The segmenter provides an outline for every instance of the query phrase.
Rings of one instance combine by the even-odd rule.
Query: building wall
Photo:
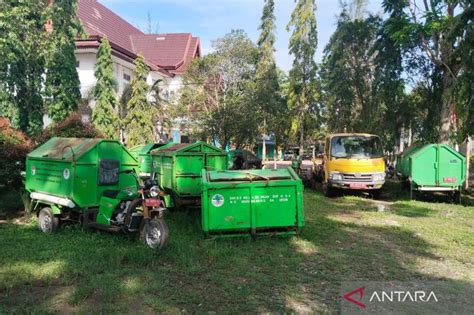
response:
[[[96,79],[94,75],[94,67],[96,59],[96,55],[92,52],[86,52],[82,53],[76,53],[76,69],[77,69],[81,85],[81,92],[82,98],[89,98],[92,89],[96,83]]]
[[[94,108],[94,102],[92,99],[92,91],[97,81],[94,75],[94,69],[96,61],[97,49],[82,49],[76,51],[77,68],[79,77],[81,84],[81,94],[84,99],[89,99],[89,107]],[[158,80],[162,80],[162,97],[166,100],[172,100],[182,85],[182,79],[179,75],[172,78],[163,75],[156,71],[151,71],[147,77],[147,82],[150,86]],[[135,66],[131,63],[125,61],[114,56],[112,56],[114,72],[114,76],[117,84],[117,96],[121,96],[125,88],[130,82]],[[181,138],[181,131],[176,127],[166,130],[162,128],[164,127],[163,126],[155,126],[156,134],[165,135],[161,140],[166,141],[173,137],[175,141],[179,142]],[[90,115],[83,113],[83,121],[90,121]],[[49,119],[45,116],[46,125],[50,123]]]
[[[90,50],[86,50],[76,51],[77,68],[81,85],[81,93],[83,98],[89,98],[91,92],[97,81],[94,75],[94,69],[96,61],[96,56],[97,50],[92,49]],[[131,78],[133,74],[134,65],[130,63],[113,56],[112,58],[113,62],[114,75],[117,85],[117,95],[121,95],[126,85],[130,83]]]

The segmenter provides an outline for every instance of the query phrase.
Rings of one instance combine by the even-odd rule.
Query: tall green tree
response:
[[[30,1],[26,2],[10,1],[0,1],[0,113],[10,119],[14,128],[20,129],[29,135],[36,135],[42,130],[43,122],[43,105],[42,90],[44,81],[43,77],[45,70],[46,32],[44,26],[46,19],[44,13],[47,5],[46,1]]]
[[[454,114],[457,110],[458,104],[455,95],[456,87],[463,72],[463,61],[466,50],[472,43],[473,3],[468,0],[442,0],[432,1],[410,0],[383,0],[384,10],[392,16],[391,23],[387,25],[393,39],[409,48],[413,51],[420,50],[422,55],[412,54],[411,59],[423,57],[428,60],[442,75],[442,97],[439,103],[435,104],[439,111],[439,141],[446,143],[453,139],[455,129],[452,124]]]
[[[80,87],[80,83],[76,67],[75,48],[75,40],[79,35],[81,31],[81,27],[76,15],[76,9],[77,5],[76,0],[56,0],[50,4],[46,12],[49,18],[48,22],[52,26],[47,39],[48,48],[46,60],[46,70],[45,91],[47,112],[51,119],[56,122],[63,120],[72,112],[76,110],[81,99]]]
[[[214,52],[203,57],[194,60],[183,77],[183,87],[180,91],[179,110],[181,117],[192,123],[192,128],[196,136],[218,142],[221,147],[225,149],[230,142],[239,147],[254,144],[259,133],[257,128],[261,123],[259,110],[255,108],[253,88],[255,83],[255,66],[258,54],[255,45],[242,30],[233,30],[232,32],[213,42]]]
[[[313,111],[317,106],[317,82],[316,73],[317,67],[314,59],[318,43],[316,17],[316,8],[315,0],[296,0],[296,6],[291,15],[291,20],[287,26],[287,30],[292,32],[289,44],[289,53],[294,56],[293,66],[290,72],[290,83],[294,97],[295,109],[299,132],[299,138],[300,154],[304,153],[305,131],[305,116],[308,111]]]
[[[141,144],[148,143],[153,141],[153,124],[152,120],[153,114],[153,109],[148,100],[149,87],[146,81],[148,73],[148,67],[142,55],[139,55],[134,62],[135,68],[133,76],[130,84],[131,90],[131,97],[128,103],[127,110],[127,115],[125,119],[125,132],[126,142],[129,147],[135,146]]]
[[[274,55],[275,50],[274,46],[276,38],[275,33],[275,27],[274,0],[265,0],[260,27],[259,25],[260,34],[257,42],[258,54],[258,60],[256,65],[255,84],[256,90],[255,101],[261,112],[263,122],[261,126],[261,130],[264,135],[272,135],[277,143],[281,142],[284,131],[282,127],[282,118],[286,113],[286,107],[281,96],[277,70]]]
[[[114,72],[111,51],[111,47],[107,38],[103,38],[98,50],[97,55],[94,74],[97,80],[96,86],[94,88],[95,105],[92,112],[92,122],[97,129],[106,137],[110,139],[117,139],[119,134],[119,128],[117,110],[118,112],[118,99],[115,91],[116,85],[114,77]]]

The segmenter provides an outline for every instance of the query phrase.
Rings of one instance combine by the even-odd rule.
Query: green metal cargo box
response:
[[[424,145],[420,145],[410,148],[398,159],[397,170],[400,173],[403,180],[409,180],[411,186],[411,190],[426,191],[460,191],[461,187],[465,180],[466,174],[466,160],[464,156],[457,152],[449,146],[444,144],[428,144]]]
[[[139,164],[139,177],[149,177],[153,174],[153,170],[151,154],[151,151],[167,145],[163,143],[153,143],[149,144],[137,146],[134,147],[129,150],[132,155],[136,158]]]
[[[301,179],[290,167],[286,169],[234,171],[202,171],[202,228],[205,234],[218,234],[222,235],[247,233],[254,234],[276,233],[289,234],[298,233],[304,225],[303,202],[303,187]]]
[[[121,171],[139,168],[135,158],[117,141],[98,139],[60,138],[54,137],[27,155],[26,164],[26,188],[32,199],[58,204],[71,208],[80,207],[78,208],[94,207],[99,205],[99,201],[105,190],[118,190],[128,187],[136,190],[136,183],[131,175],[119,173]]]
[[[176,144],[168,145],[152,152],[152,156],[154,171],[157,177],[160,187],[167,192],[180,199],[189,198],[200,198],[201,194],[201,170],[223,170],[227,169],[227,156],[226,152],[210,145],[204,142],[199,142],[191,144]]]

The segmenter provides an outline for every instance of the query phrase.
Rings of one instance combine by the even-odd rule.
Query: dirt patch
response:
[[[63,314],[69,314],[78,312],[81,309],[68,304],[67,299],[74,290],[74,286],[63,285],[55,281],[52,283],[33,283],[0,290],[0,303],[5,311],[9,311],[23,313],[28,313],[30,309],[41,309],[47,312],[57,312]],[[21,298],[21,303],[17,300]],[[27,299],[23,298],[27,295]]]

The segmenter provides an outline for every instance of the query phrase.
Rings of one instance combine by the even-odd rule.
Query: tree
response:
[[[115,90],[116,84],[114,77],[114,72],[111,51],[111,47],[107,38],[103,38],[98,50],[94,74],[97,80],[96,86],[94,88],[95,105],[92,112],[92,122],[97,129],[107,138],[112,139],[118,139],[118,128],[119,130],[117,113],[118,107],[118,102]]]
[[[125,132],[126,142],[129,147],[135,146],[141,144],[148,143],[153,141],[153,125],[152,118],[153,114],[150,112],[154,109],[150,105],[147,97],[149,89],[148,85],[146,81],[148,73],[148,68],[142,55],[139,55],[134,62],[135,68],[133,76],[130,84],[131,90],[131,97],[128,103],[127,110],[127,115],[125,119]]]
[[[439,142],[448,143],[453,137],[452,121],[456,108],[455,90],[462,72],[465,49],[472,41],[473,1],[461,0],[419,1],[415,0],[384,0],[383,5],[386,12],[392,15],[392,21],[387,26],[392,38],[396,41],[410,48],[414,47],[420,49],[424,55],[420,56],[415,54],[414,57],[420,57],[427,58],[435,68],[441,71],[443,84],[442,89],[442,98],[438,105],[440,116]]]
[[[21,130],[29,135],[37,134],[42,130],[43,122],[43,100],[41,91],[43,87],[45,68],[46,34],[44,26],[45,22],[44,12],[46,7],[46,1],[15,2],[11,1],[0,1],[0,105],[0,113],[11,120],[13,127]]]
[[[46,60],[46,70],[45,91],[47,112],[51,119],[56,122],[65,119],[72,112],[76,110],[81,99],[80,86],[80,82],[76,68],[75,45],[75,40],[79,35],[81,31],[81,27],[76,15],[76,0],[56,0],[47,8],[46,13],[49,18],[48,22],[52,27],[47,39],[48,48]]]
[[[289,48],[290,54],[294,56],[293,66],[290,72],[290,83],[295,102],[295,109],[299,131],[299,138],[300,154],[304,153],[304,144],[305,138],[304,129],[306,113],[315,109],[316,105],[317,90],[316,71],[317,67],[314,59],[317,47],[317,42],[316,7],[315,0],[297,0],[296,6],[291,15],[291,19],[286,29],[293,32],[290,37]]]
[[[195,134],[202,138],[214,140],[224,149],[231,141],[238,147],[254,144],[258,134],[259,112],[252,101],[254,96],[253,91],[257,51],[255,46],[242,30],[234,30],[230,33],[213,42],[215,52],[193,61],[183,77],[183,87],[180,91],[179,108],[182,117],[186,118],[193,122],[193,129]]]
[[[397,60],[388,60],[389,55],[392,51],[396,52],[393,46],[388,46],[390,50],[384,46],[389,44],[383,37],[379,38],[382,27],[380,18],[369,15],[366,19],[360,12],[364,10],[354,5],[349,7],[345,5],[339,17],[337,27],[324,51],[323,63],[321,67],[321,73],[323,96],[328,115],[327,119],[329,130],[341,132],[345,129],[354,132],[368,132],[379,133],[383,131],[384,119],[387,109],[387,105],[395,109],[394,102],[388,102],[380,97],[381,89],[391,81],[390,75],[396,73],[391,73],[392,68],[383,68]]]
[[[281,119],[286,112],[286,107],[281,96],[277,70],[274,56],[275,32],[274,0],[265,0],[260,27],[259,25],[260,34],[257,42],[258,52],[258,60],[256,65],[255,84],[256,93],[255,98],[256,103],[261,112],[263,123],[261,126],[261,130],[264,136],[270,134],[274,137],[277,143],[281,140],[282,136]]]

